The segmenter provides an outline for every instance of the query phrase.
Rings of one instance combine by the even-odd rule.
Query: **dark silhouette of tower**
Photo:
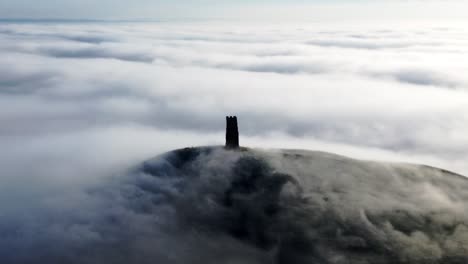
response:
[[[226,119],[226,148],[234,149],[239,148],[239,136],[237,118],[236,116],[227,116]]]

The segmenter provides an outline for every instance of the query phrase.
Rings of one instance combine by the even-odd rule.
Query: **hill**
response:
[[[328,153],[299,150],[267,150],[243,148],[239,150],[226,150],[220,146],[182,149],[167,153],[146,162],[134,169],[131,174],[137,178],[136,185],[147,195],[151,196],[148,210],[153,211],[163,205],[171,210],[171,216],[178,230],[197,234],[188,248],[199,254],[202,259],[204,255],[211,256],[202,261],[221,263],[411,263],[468,263],[468,180],[463,176],[440,169],[420,165],[363,161]],[[219,262],[218,254],[224,256],[226,261]]]

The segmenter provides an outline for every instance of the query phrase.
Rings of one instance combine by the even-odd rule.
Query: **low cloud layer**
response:
[[[466,32],[458,28],[428,27],[424,28],[352,27],[305,25],[272,26],[193,24],[106,24],[91,23],[87,24],[1,24],[0,101],[2,105],[0,134],[2,142],[40,140],[73,134],[78,135],[95,131],[118,131],[123,128],[164,131],[182,131],[194,135],[193,145],[222,143],[223,115],[239,114],[244,142],[265,147],[276,137],[285,139],[283,147],[311,146],[311,142],[320,142],[324,145],[340,145],[367,151],[361,158],[382,159],[374,152],[386,152],[400,160],[429,163],[462,173],[468,172],[468,168],[461,163],[467,156],[468,98]],[[200,135],[217,135],[205,140],[196,140]],[[340,147],[321,150],[341,153]],[[138,133],[127,140],[138,140]],[[157,147],[150,150],[156,153],[161,152]],[[54,148],[45,148],[46,153]]]
[[[0,24],[0,146],[0,196],[1,218],[13,223],[33,210],[72,208],[90,198],[82,193],[83,189],[101,184],[107,178],[154,155],[176,148],[190,146],[223,144],[224,115],[239,115],[242,145],[270,148],[312,149],[332,152],[369,160],[384,160],[423,163],[468,175],[468,125],[467,30],[455,27],[413,27],[355,26],[343,27],[306,24],[285,26],[199,23],[188,25],[181,23],[112,23],[60,24],[46,23]]]

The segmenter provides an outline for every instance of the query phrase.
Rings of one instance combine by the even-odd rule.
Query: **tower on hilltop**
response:
[[[225,147],[231,149],[235,149],[239,148],[239,136],[237,118],[236,116],[227,116],[226,119],[226,143]]]

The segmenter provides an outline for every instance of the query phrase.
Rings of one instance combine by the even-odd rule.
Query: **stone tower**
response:
[[[227,116],[226,119],[226,146],[224,147],[231,149],[235,149],[239,148],[239,136],[237,118],[236,116]]]

